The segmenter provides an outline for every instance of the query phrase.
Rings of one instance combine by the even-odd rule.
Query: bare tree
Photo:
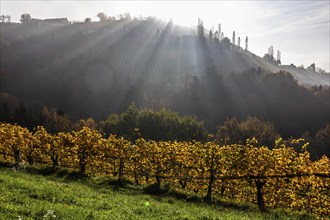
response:
[[[97,15],[97,16],[100,20],[100,22],[103,22],[107,20],[107,15],[103,12],[99,12]]]
[[[197,30],[198,36],[203,37],[204,37],[204,27],[203,22],[199,17],[198,19],[198,23]]]
[[[274,59],[274,55],[273,46],[271,45],[268,49],[268,54],[270,59],[273,60]]]
[[[220,39],[218,40],[221,40],[221,32],[222,34],[221,29],[221,24],[219,22],[218,27],[218,31]]]
[[[6,23],[10,23],[11,21],[11,16],[7,15],[5,17],[5,21]]]
[[[219,32],[217,31],[216,30],[213,36],[214,40],[219,41]]]
[[[213,34],[212,29],[210,29],[209,34],[209,39],[212,40]]]
[[[281,53],[278,49],[277,52],[277,63],[281,64]]]
[[[224,33],[222,31],[220,35],[220,40],[224,39]]]
[[[248,51],[248,36],[246,36],[245,43],[245,51]]]
[[[84,22],[87,23],[93,22],[92,21],[92,19],[90,18],[86,18]]]
[[[241,40],[239,36],[238,38],[238,49],[240,52],[240,44]]]
[[[31,20],[31,15],[27,13],[25,13],[21,15],[20,21],[23,23],[24,23]]]
[[[131,13],[125,12],[123,15],[123,19],[126,20],[132,20],[132,18],[130,14]]]
[[[233,31],[232,42],[233,45],[235,45],[235,31]]]
[[[0,18],[0,23],[10,23],[11,21],[11,17],[8,15],[1,15]]]

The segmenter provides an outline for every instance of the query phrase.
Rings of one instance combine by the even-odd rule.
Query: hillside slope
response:
[[[320,84],[329,85],[329,75],[321,74],[292,66],[281,66],[274,62],[269,62],[242,48],[234,47],[226,42],[221,44],[215,40],[201,39],[196,36],[195,30],[176,25],[171,22],[167,23],[151,19],[142,21],[138,20],[130,21],[115,21],[103,23],[87,23],[58,26],[35,24],[1,24],[1,53],[3,58],[2,65],[11,65],[16,61],[20,61],[26,64],[25,67],[29,74],[36,72],[40,74],[50,74],[51,69],[56,67],[55,72],[73,70],[74,72],[83,70],[87,75],[99,65],[103,65],[115,75],[119,74],[136,78],[147,75],[162,75],[166,74],[181,75],[189,73],[201,73],[209,66],[218,66],[222,73],[241,72],[251,68],[256,68],[260,67],[270,72],[276,72],[283,70],[290,72],[301,84]],[[68,64],[80,59],[80,65],[73,69],[68,69]]]
[[[76,119],[90,117],[100,121],[111,113],[124,112],[132,102],[139,107],[144,106],[159,109],[163,107],[174,110],[183,115],[196,115],[199,119],[204,120],[207,128],[212,131],[228,117],[244,118],[251,115],[274,122],[278,129],[286,136],[295,135],[306,130],[317,131],[329,120],[329,104],[327,91],[325,98],[315,97],[300,85],[329,85],[330,75],[291,66],[280,66],[274,62],[270,62],[238,47],[234,47],[226,40],[220,42],[196,36],[195,30],[153,19],[146,20],[127,20],[61,25],[63,26],[46,25],[42,23],[18,24],[0,24],[1,29],[0,102],[16,103],[16,107],[21,102],[32,108],[41,108],[45,106],[64,110]],[[286,71],[292,75],[282,73],[275,76],[278,71]],[[289,122],[284,118],[293,118]]]
[[[278,211],[271,211],[268,213],[261,213],[252,205],[232,203],[232,206],[210,205],[199,203],[181,201],[169,196],[153,196],[141,193],[143,192],[136,188],[121,188],[117,186],[112,186],[106,183],[98,183],[87,180],[80,179],[75,181],[67,177],[45,176],[20,172],[15,172],[7,168],[0,168],[0,181],[1,185],[0,208],[0,218],[5,220],[14,219],[74,219],[78,220],[83,219],[189,219],[300,219],[297,216]]]

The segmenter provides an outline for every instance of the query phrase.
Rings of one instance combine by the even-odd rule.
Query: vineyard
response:
[[[330,216],[330,159],[325,156],[313,163],[307,150],[308,143],[301,139],[295,139],[288,142],[278,138],[275,148],[270,149],[266,146],[260,146],[255,138],[249,139],[243,144],[218,145],[212,142],[203,143],[195,141],[187,142],[147,141],[141,138],[133,142],[111,135],[107,138],[97,131],[85,127],[79,131],[75,131],[53,135],[49,133],[42,127],[38,127],[32,132],[20,126],[4,123],[0,123],[0,160],[18,166],[23,163],[36,164],[46,164],[56,167],[66,167],[76,170],[82,174],[103,175],[108,175],[123,179],[129,179],[138,183],[153,184],[158,188],[167,183],[172,188],[195,192],[205,196],[207,202],[211,202],[213,196],[257,203],[260,209],[283,207],[295,210],[314,213],[320,216]]]

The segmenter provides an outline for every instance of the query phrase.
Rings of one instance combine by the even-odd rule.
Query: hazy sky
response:
[[[206,28],[217,27],[218,23],[221,23],[224,34],[231,39],[233,30],[235,30],[237,38],[239,35],[244,43],[245,36],[249,36],[249,49],[258,55],[263,56],[267,51],[270,45],[274,45],[274,51],[280,50],[282,54],[282,64],[288,64],[292,63],[298,66],[302,64],[306,67],[315,61],[316,66],[330,71],[329,55],[330,51],[329,40],[330,5],[329,0],[317,1],[225,1],[122,1],[72,1],[65,0],[59,1],[38,0],[32,1],[0,0],[0,5],[1,15],[10,15],[13,21],[18,22],[22,13],[30,13],[33,18],[67,17],[70,21],[77,20],[81,21],[88,17],[95,21],[99,19],[96,16],[98,12],[104,12],[108,15],[115,16],[125,12],[129,12],[133,16],[139,17],[141,15],[145,17],[152,15],[167,20],[172,18],[175,23],[191,27],[197,26],[197,17],[202,19]]]

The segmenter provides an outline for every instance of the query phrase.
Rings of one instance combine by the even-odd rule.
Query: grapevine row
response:
[[[311,212],[321,216],[330,216],[330,160],[325,156],[313,163],[306,148],[308,144],[302,139],[297,139],[287,142],[281,139],[276,140],[276,148],[270,149],[265,146],[259,146],[256,139],[247,140],[246,144],[234,144],[220,146],[211,142],[203,143],[195,141],[188,142],[148,141],[141,138],[133,142],[111,135],[106,139],[97,131],[85,127],[79,131],[74,131],[66,133],[50,134],[42,127],[38,127],[32,132],[25,128],[16,125],[0,123],[0,160],[18,166],[23,162],[31,164],[38,163],[44,163],[54,166],[74,168],[82,174],[103,175],[111,175],[121,179],[125,178],[131,179],[137,183],[155,183],[158,188],[164,183],[170,184],[172,188],[196,192],[206,196],[206,201],[211,201],[213,196],[251,202],[256,202],[261,209],[268,207],[282,207]],[[300,153],[296,151],[298,145],[301,149]]]

